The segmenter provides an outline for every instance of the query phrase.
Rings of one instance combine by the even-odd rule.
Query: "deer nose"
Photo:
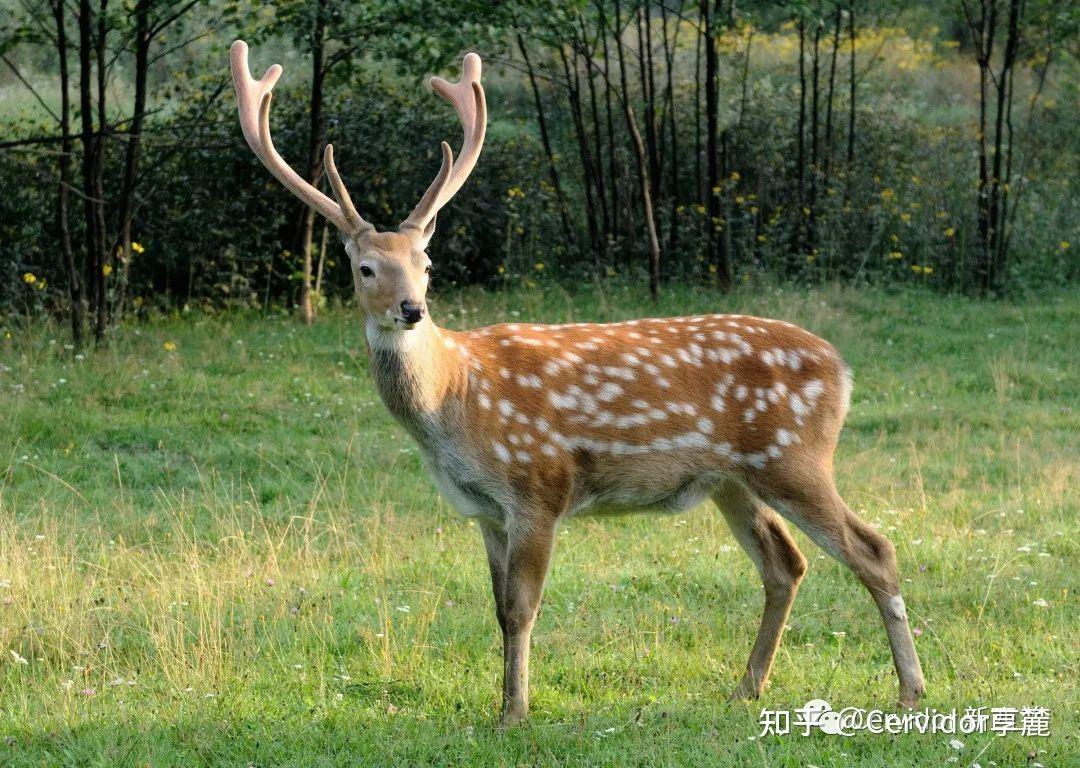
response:
[[[412,324],[419,322],[423,318],[425,310],[424,306],[419,303],[407,301],[401,301],[401,305],[402,316],[407,323]]]

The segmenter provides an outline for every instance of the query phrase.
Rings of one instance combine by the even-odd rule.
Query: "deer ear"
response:
[[[420,236],[419,243],[421,250],[426,249],[435,231],[436,226],[437,216],[432,216],[430,220],[426,225]]]

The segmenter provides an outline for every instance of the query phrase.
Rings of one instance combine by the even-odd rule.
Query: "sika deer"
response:
[[[646,509],[682,511],[711,496],[760,573],[765,591],[764,613],[737,697],[757,697],[765,684],[806,562],[781,519],[788,519],[857,575],[875,600],[889,636],[903,705],[912,706],[925,687],[901,596],[893,545],[848,509],[832,483],[832,459],[851,395],[851,373],[830,344],[787,322],[736,315],[717,315],[560,325],[506,324],[460,333],[439,328],[429,319],[425,302],[431,263],[425,250],[434,231],[436,215],[463,184],[477,160],[485,135],[486,111],[479,56],[467,54],[459,84],[433,79],[433,88],[453,105],[464,127],[464,145],[457,164],[444,141],[441,170],[415,209],[395,232],[378,232],[359,216],[335,167],[331,145],[326,146],[325,164],[336,203],[299,177],[274,150],[269,131],[270,92],[282,70],[276,64],[257,82],[249,76],[246,44],[237,40],[230,53],[243,133],[252,150],[288,189],[338,226],[351,261],[357,297],[365,315],[372,374],[386,406],[416,440],[436,485],[461,514],[478,520],[487,550],[497,614],[504,640],[503,723],[518,723],[527,713],[529,644],[559,521],[579,514]]]

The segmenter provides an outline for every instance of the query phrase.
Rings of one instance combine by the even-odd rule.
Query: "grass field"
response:
[[[531,721],[505,733],[495,728],[500,647],[479,531],[449,510],[422,473],[416,450],[384,410],[367,376],[360,321],[351,313],[332,314],[308,330],[289,318],[195,315],[126,327],[113,347],[76,359],[56,329],[38,326],[0,339],[0,766],[66,766],[673,765],[1076,765],[1078,716],[1077,491],[1080,445],[1079,295],[1074,290],[1021,305],[929,296],[832,290],[719,296],[705,291],[670,291],[659,313],[739,311],[790,319],[834,341],[855,370],[855,399],[837,458],[838,485],[849,503],[896,543],[932,708],[1041,705],[1053,710],[1049,739],[1007,735],[757,736],[760,707],[792,709],[817,696],[841,706],[892,707],[897,693],[886,637],[868,595],[849,573],[797,534],[809,566],[766,694],[755,704],[726,702],[748,656],[762,601],[758,577],[711,506],[683,515],[572,521],[561,531],[535,638]],[[461,294],[438,301],[435,316],[454,328],[507,320],[620,319],[657,312],[635,292],[565,294],[553,289],[525,294]]]

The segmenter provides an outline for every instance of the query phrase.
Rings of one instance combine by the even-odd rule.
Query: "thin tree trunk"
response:
[[[666,73],[667,123],[670,130],[671,164],[669,175],[670,217],[668,237],[668,250],[669,258],[674,258],[678,244],[679,222],[678,216],[679,198],[679,156],[674,89],[674,50],[677,43],[677,26],[675,41],[669,45],[668,36],[668,10],[665,3],[661,2],[663,45]]]
[[[718,105],[717,54],[714,36],[712,11],[709,0],[700,0],[700,13],[702,24],[703,45],[705,50],[706,132],[706,198],[705,205],[708,219],[706,223],[710,255],[716,262],[716,278],[721,289],[729,290],[733,282],[729,254],[721,248],[718,228],[722,220],[720,205],[720,183],[718,161]]]
[[[119,263],[114,309],[116,318],[123,318],[130,269],[132,236],[131,235],[138,164],[141,152],[141,137],[145,114],[149,52],[152,35],[149,23],[149,10],[154,0],[139,0],[135,8],[136,29],[135,84],[134,109],[125,156],[123,184],[118,208],[120,240],[118,253]]]
[[[86,258],[84,279],[88,290],[91,312],[95,311],[96,291],[95,273],[101,269],[97,247],[96,222],[94,207],[94,183],[93,168],[95,149],[95,133],[93,121],[92,94],[92,13],[89,0],[80,0],[78,17],[79,37],[79,87],[82,158],[81,168],[84,216],[84,235]]]
[[[596,7],[599,15],[600,29],[600,35],[603,47],[604,65],[603,75],[604,85],[605,114],[608,150],[609,175],[610,179],[612,230],[613,234],[618,233],[620,206],[618,164],[616,156],[614,124],[612,105],[612,85],[610,77],[610,63],[609,48],[607,36],[608,28],[604,7],[603,0],[596,0]]]
[[[1005,45],[1000,69],[994,81],[996,89],[994,148],[993,157],[993,168],[990,194],[989,247],[992,260],[988,270],[990,276],[988,287],[991,291],[1002,288],[1002,277],[999,267],[1001,259],[999,244],[1001,238],[1000,225],[1001,220],[1000,201],[1002,191],[1009,180],[1002,178],[1002,171],[1004,135],[1004,122],[1007,109],[1007,102],[1011,102],[1011,94],[1009,90],[1010,74],[1015,62],[1020,39],[1019,23],[1022,1],[1018,0],[1010,0]]]
[[[580,101],[580,94],[575,86],[576,70],[573,75],[564,49],[561,45],[558,50],[566,81],[575,131],[577,137],[580,159],[584,176],[583,185],[585,196],[588,229],[592,248],[595,268],[599,268],[599,256],[602,248],[598,229],[596,209],[593,193],[594,169],[583,122]]]
[[[322,294],[322,284],[328,240],[328,233],[329,227],[328,223],[324,220],[321,232],[320,248],[315,280],[315,292],[318,296]]]
[[[850,202],[851,185],[854,167],[856,130],[856,88],[857,84],[856,67],[856,29],[854,0],[848,5],[848,29],[850,46],[849,57],[849,113],[847,137],[846,169],[847,173],[846,196],[846,202]]]
[[[694,101],[695,136],[694,155],[694,166],[696,189],[696,199],[703,200],[702,184],[701,161],[701,60],[702,42],[706,35],[702,32],[697,35],[695,43]]]
[[[820,90],[819,86],[820,74],[820,39],[822,27],[820,20],[815,20],[812,54],[811,132],[811,157],[809,169],[810,177],[810,184],[808,202],[808,211],[805,212],[807,233],[806,247],[811,253],[816,245],[816,212],[818,188],[819,162],[819,128],[820,124],[819,115]]]
[[[71,304],[71,318],[73,343],[78,348],[82,347],[84,326],[82,293],[79,273],[75,263],[69,223],[69,186],[71,182],[70,168],[72,149],[70,129],[70,109],[69,76],[67,57],[67,38],[65,22],[65,0],[50,0],[56,26],[61,98],[60,114],[61,150],[59,161],[59,175],[57,209],[57,221],[63,258],[67,277],[69,297]]]
[[[842,12],[838,4],[835,10],[834,25],[827,95],[824,159],[824,166],[823,185],[828,188],[832,168],[833,138],[834,92],[838,52],[842,20]]]
[[[802,254],[805,246],[805,217],[803,209],[806,202],[805,135],[806,111],[805,31],[805,21],[801,16],[798,22],[799,47],[798,54],[799,108],[796,129],[797,157],[796,161],[797,185],[797,197],[796,228],[794,234],[793,251],[797,254]]]
[[[987,132],[991,65],[996,27],[997,0],[988,0],[980,3],[980,16],[977,25],[971,23],[971,30],[976,50],[976,58],[979,70],[979,109],[977,218],[979,255],[977,275],[980,290],[986,292],[990,290],[993,278],[992,269],[990,194],[990,165]]]
[[[654,302],[659,301],[660,271],[660,251],[650,190],[650,182],[648,172],[648,163],[645,148],[635,120],[626,79],[626,71],[624,51],[621,36],[616,32],[616,44],[622,92],[620,100],[637,163],[638,175],[647,235],[650,249],[649,276],[650,294]],[[619,1],[615,0],[616,30],[621,13]]]
[[[592,45],[588,40],[583,18],[580,20],[581,36],[581,53],[585,60],[585,77],[589,92],[593,138],[593,153],[596,171],[594,175],[603,231],[602,244],[602,253],[607,254],[612,232],[612,225],[608,207],[606,190],[602,171],[603,167],[602,134],[600,123],[600,116],[593,72],[594,64],[591,51]],[[577,69],[575,65],[575,79],[577,76]]]
[[[549,136],[545,114],[533,66],[529,57],[522,35],[518,32],[516,40],[527,70],[533,95],[541,137],[542,146],[548,161],[550,177],[555,194],[563,231],[567,246],[577,239],[573,236],[567,213],[567,208]]]
[[[309,182],[317,188],[321,185],[322,169],[322,151],[325,140],[325,121],[323,107],[323,86],[326,73],[324,61],[326,18],[328,0],[318,0],[311,38],[312,74],[312,83],[309,107],[310,118],[307,175]],[[302,270],[300,292],[300,311],[304,323],[310,325],[315,321],[315,309],[312,293],[312,258],[315,211],[307,206],[302,206],[298,243],[302,259]]]
[[[97,105],[99,129],[94,159],[93,174],[95,230],[100,267],[95,276],[97,303],[96,310],[95,339],[99,342],[104,340],[109,324],[109,305],[106,281],[111,267],[107,243],[104,181],[105,165],[106,139],[109,126],[106,106],[106,68],[107,10],[108,0],[100,0],[97,18],[97,35],[95,43],[97,86]]]
[[[647,32],[649,25],[647,13],[647,2],[643,2],[639,7],[637,15],[637,31],[639,74],[644,104],[645,118],[645,143],[649,164],[651,191],[654,198],[659,195],[660,163],[655,122],[655,100],[653,90],[652,59],[650,42],[651,34]]]
[[[747,40],[747,46],[744,58],[741,80],[741,87],[740,106],[736,131],[737,137],[741,142],[742,138],[743,119],[745,114],[748,101],[748,78],[754,32],[754,28],[751,25]]]

